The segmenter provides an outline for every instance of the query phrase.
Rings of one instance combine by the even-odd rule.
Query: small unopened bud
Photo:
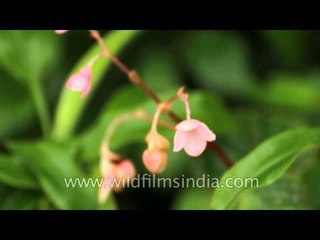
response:
[[[72,89],[70,90],[81,92],[81,96],[82,98],[87,96],[91,89],[92,75],[92,62],[90,62],[82,69],[78,72],[73,75],[68,79],[67,84],[66,83],[67,88]]]
[[[148,147],[144,152],[142,158],[143,158],[143,162],[145,166],[151,173],[158,174],[163,172],[167,164],[168,156],[169,142],[166,138],[161,135],[156,131],[152,131],[147,135],[146,139],[147,145],[148,143]]]
[[[163,172],[167,164],[168,156],[167,150],[145,150],[143,154],[143,162],[145,166],[148,170],[149,171],[154,174],[159,174]]]

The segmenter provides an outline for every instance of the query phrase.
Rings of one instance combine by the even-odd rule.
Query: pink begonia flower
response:
[[[135,175],[136,171],[134,166],[130,160],[123,160],[119,163],[115,163],[105,162],[104,167],[103,165],[104,171],[105,171],[103,176],[104,176],[103,182],[101,188],[99,189],[98,198],[99,202],[101,203],[105,202],[112,191],[119,192],[123,190],[123,189]]]
[[[91,89],[92,75],[92,62],[91,62],[85,66],[85,67],[75,74],[71,76],[68,80],[66,85],[67,87],[68,88],[74,91],[78,91],[81,92],[81,96],[82,98],[87,96]]]
[[[60,35],[65,33],[69,31],[70,30],[55,30],[55,33]]]
[[[216,138],[215,134],[202,122],[194,119],[188,119],[179,123],[176,127],[176,132],[174,138],[174,147],[173,151],[178,152],[183,149],[184,149],[187,154],[193,157],[197,157],[201,155],[204,151],[208,142],[213,142]]]

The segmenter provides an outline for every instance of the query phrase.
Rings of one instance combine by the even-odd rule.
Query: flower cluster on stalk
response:
[[[110,142],[112,138],[117,136],[114,133],[116,127],[125,121],[130,121],[135,118],[151,121],[151,127],[145,138],[147,146],[145,150],[141,155],[141,159],[144,165],[149,172],[155,174],[160,174],[165,170],[168,160],[168,152],[172,149],[174,153],[184,150],[186,154],[192,157],[198,157],[204,152],[208,143],[216,140],[215,134],[210,130],[206,124],[197,119],[191,118],[191,109],[189,99],[189,94],[185,92],[182,86],[173,97],[166,101],[158,102],[154,113],[151,117],[147,117],[147,114],[142,111],[138,111],[133,114],[129,114],[121,116],[114,121],[114,124],[110,124],[106,130],[106,134],[104,139],[101,144],[100,161],[100,173],[104,180],[103,186],[98,193],[98,199],[100,203],[104,203],[112,191],[117,192],[121,191],[125,186],[136,174],[136,170],[132,161],[110,150]],[[139,85],[141,81],[138,76],[134,71],[129,71],[116,57],[112,55],[97,31],[90,30],[91,36],[97,40],[101,47],[101,53],[93,58],[78,71],[68,78],[66,85],[67,89],[78,92],[82,98],[86,97],[90,92],[92,83],[93,73],[92,68],[96,60],[101,57],[108,57],[126,73],[128,73],[130,79]],[[170,113],[172,105],[176,100],[180,100],[185,107],[186,117],[174,125],[173,148],[170,148],[170,141],[165,137],[159,133],[158,129],[161,119],[161,115]],[[123,184],[119,186],[111,185],[114,179],[122,180]],[[56,34],[64,34],[70,30],[55,30]]]

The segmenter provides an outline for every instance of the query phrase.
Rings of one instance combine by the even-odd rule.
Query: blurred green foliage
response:
[[[141,77],[164,99],[173,95],[178,87],[184,85],[190,93],[190,101],[193,117],[202,120],[217,134],[217,142],[238,164],[228,171],[214,152],[207,151],[197,159],[188,157],[184,152],[174,153],[170,150],[168,168],[158,177],[199,177],[204,173],[222,180],[229,176],[260,177],[260,188],[250,189],[128,189],[121,193],[114,194],[105,205],[99,207],[96,202],[97,188],[66,188],[63,181],[64,177],[98,177],[99,147],[106,128],[116,116],[140,108],[150,114],[154,113],[156,106],[141,90],[129,83],[126,77],[107,60],[99,60],[94,67],[94,91],[89,99],[81,100],[78,94],[64,89],[64,83],[69,75],[78,69],[100,49],[85,31],[74,31],[59,37],[51,31],[0,31],[0,209],[125,209],[154,208],[177,209],[318,209],[320,205],[320,192],[317,184],[320,178],[319,151],[315,150],[319,143],[319,114],[319,63],[320,49],[314,46],[314,40],[320,37],[319,31],[104,31],[106,44],[129,66],[136,69]],[[112,149],[133,160],[138,172],[142,174],[147,172],[141,161],[141,155],[146,146],[144,138],[150,127],[149,121],[124,122],[117,130],[111,145]],[[177,101],[172,108],[181,118],[185,115],[183,105]],[[173,132],[161,127],[160,132],[172,141]]]

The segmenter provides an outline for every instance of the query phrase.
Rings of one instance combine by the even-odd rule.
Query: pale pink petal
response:
[[[90,79],[91,81],[92,77],[92,64],[91,62],[85,66],[82,70],[80,70],[79,74],[85,78],[88,79]]]
[[[67,87],[72,90],[77,91],[82,91],[86,88],[87,84],[87,80],[82,76],[78,74],[74,75],[67,81]]]
[[[134,165],[128,160],[125,160],[123,161],[117,165],[117,169],[118,171],[117,175],[122,178],[122,177],[130,179],[134,177],[136,172],[135,169]]]
[[[190,131],[198,127],[201,123],[200,121],[193,119],[188,119],[186,120],[185,120],[181,122],[176,126],[176,130],[189,131]]]
[[[63,34],[69,31],[70,30],[55,30],[55,33],[58,34]]]
[[[174,147],[173,151],[175,152],[179,152],[184,147],[186,140],[186,132],[179,130],[177,130],[174,137]]]
[[[187,137],[186,142],[184,148],[187,154],[193,157],[197,157],[201,155],[204,151],[206,147],[207,143],[207,141],[202,138],[198,132],[199,131],[194,130],[187,133]]]
[[[81,98],[85,98],[89,93],[91,89],[91,84],[89,83],[90,84],[86,84],[82,91]]]
[[[216,135],[208,128],[206,124],[202,123],[196,128],[196,129],[202,138],[206,140],[207,141],[211,142],[216,140]]]
[[[90,63],[77,73],[70,77],[68,81],[67,82],[66,86],[70,89],[74,91],[79,91],[83,94],[80,95],[83,97],[87,96],[91,89],[92,74],[91,69],[92,64]]]

